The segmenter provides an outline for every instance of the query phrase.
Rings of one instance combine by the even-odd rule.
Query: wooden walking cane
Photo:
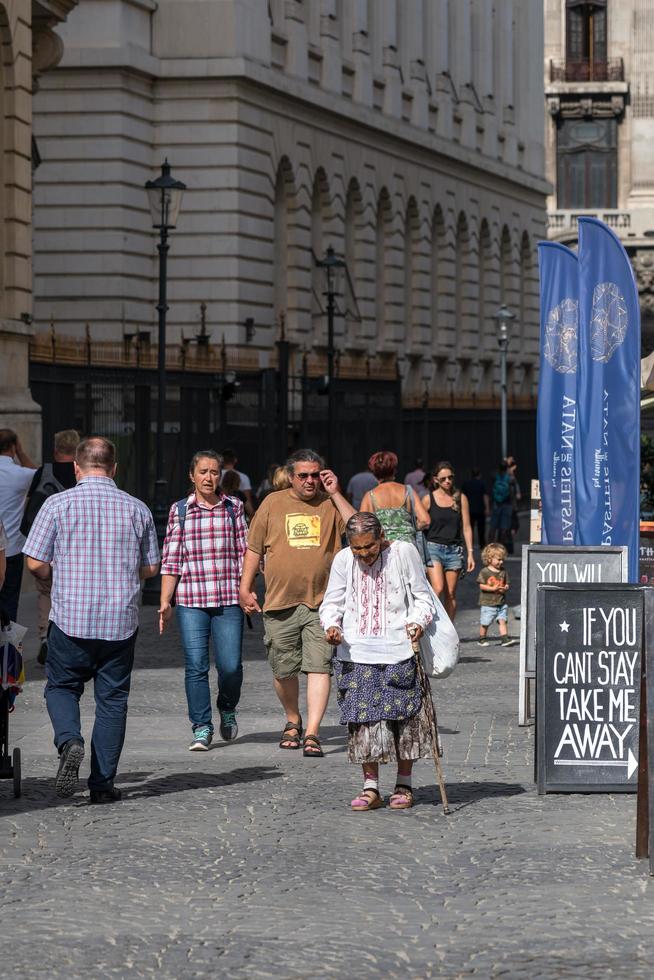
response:
[[[441,753],[440,741],[438,731],[436,712],[432,695],[431,687],[425,671],[421,653],[419,640],[412,635],[412,647],[415,657],[422,697],[427,705],[433,758],[435,763],[443,810],[444,815],[450,815],[450,810],[445,785],[444,777],[440,759]]]

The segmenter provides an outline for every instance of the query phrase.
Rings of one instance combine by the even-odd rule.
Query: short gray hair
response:
[[[290,476],[294,476],[294,466],[296,463],[305,462],[317,463],[322,471],[324,468],[324,461],[322,457],[312,449],[307,448],[298,450],[289,456],[285,464],[286,469]]]
[[[359,535],[372,533],[376,539],[381,538],[383,531],[381,523],[374,513],[365,511],[353,514],[346,523],[346,535],[348,542],[354,537]]]

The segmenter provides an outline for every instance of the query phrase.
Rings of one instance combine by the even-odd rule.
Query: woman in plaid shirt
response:
[[[239,701],[243,674],[241,653],[243,614],[239,604],[239,583],[247,538],[247,530],[242,502],[222,493],[220,489],[222,458],[211,449],[195,453],[190,465],[190,477],[194,490],[185,500],[172,504],[163,549],[159,619],[161,634],[172,616],[172,600],[174,595],[185,656],[185,686],[193,739],[189,747],[191,751],[206,751],[213,738],[211,698],[208,678],[210,664],[209,647],[213,649],[217,669],[219,690],[217,705],[220,715],[220,735],[227,741],[235,739],[238,733],[235,710]]]

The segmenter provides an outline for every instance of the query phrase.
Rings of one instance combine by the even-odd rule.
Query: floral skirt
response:
[[[430,756],[432,751],[429,707],[421,697],[418,674],[413,658],[394,665],[376,664],[356,664],[334,658],[338,704],[341,709],[341,724],[348,724],[348,758],[350,762],[360,764],[368,762],[396,762],[400,759],[411,760]]]

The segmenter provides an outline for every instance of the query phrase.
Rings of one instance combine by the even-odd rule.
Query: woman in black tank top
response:
[[[441,600],[450,618],[454,620],[456,609],[456,591],[459,578],[464,568],[470,573],[475,567],[472,532],[468,501],[464,494],[455,492],[453,468],[449,462],[440,462],[433,470],[434,486],[432,492],[423,498],[423,503],[430,515],[430,525],[426,534],[429,553],[432,563],[426,570],[432,587]]]

